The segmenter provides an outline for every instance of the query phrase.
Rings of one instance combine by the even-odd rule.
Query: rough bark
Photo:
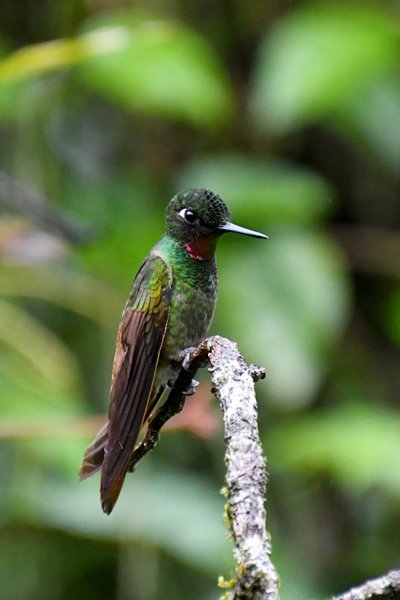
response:
[[[400,600],[400,570],[393,570],[384,575],[375,579],[368,581],[357,587],[355,587],[341,595],[335,596],[331,600]]]
[[[235,577],[229,583],[220,578],[220,585],[226,589],[224,596],[225,600],[278,600],[278,577],[270,557],[271,545],[265,524],[266,515],[264,505],[267,476],[264,456],[259,437],[257,419],[257,406],[253,382],[265,377],[265,371],[260,367],[246,364],[235,343],[217,336],[204,340],[186,356],[184,364],[164,405],[160,407],[151,420],[144,440],[135,451],[131,465],[131,469],[158,442],[160,430],[167,420],[182,409],[192,379],[199,367],[210,365],[213,390],[219,401],[223,413],[226,448],[225,458],[227,467],[225,492],[226,500],[226,514],[235,547],[234,552],[237,562]]]
[[[277,600],[279,596],[278,592],[279,580],[271,558],[271,544],[269,535],[266,529],[266,514],[264,504],[267,479],[265,460],[258,433],[258,417],[254,381],[266,375],[260,367],[248,366],[239,352],[236,344],[226,339],[217,336],[209,340],[209,352],[210,368],[213,385],[223,413],[226,448],[225,458],[227,467],[226,480],[227,513],[235,546],[234,552],[237,562],[236,577],[225,596],[227,600]]]

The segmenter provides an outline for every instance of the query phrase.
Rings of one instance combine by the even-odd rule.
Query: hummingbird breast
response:
[[[189,347],[196,346],[207,334],[215,308],[218,290],[216,273],[210,275],[209,280],[205,286],[194,287],[180,277],[174,279],[169,321],[163,346],[162,354],[172,360],[182,360],[182,351]]]
[[[183,351],[188,348],[197,345],[207,334],[215,308],[218,292],[218,283],[216,263],[215,258],[208,260],[198,260],[191,258],[185,248],[168,245],[168,252],[161,252],[165,261],[171,264],[173,275],[172,293],[169,320],[166,333],[161,352],[161,364],[167,361],[182,361]],[[165,250],[161,245],[157,250]]]

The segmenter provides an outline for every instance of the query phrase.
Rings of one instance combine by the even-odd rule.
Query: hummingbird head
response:
[[[226,204],[220,196],[208,189],[200,188],[193,188],[179,193],[172,198],[166,210],[166,234],[176,240],[191,248],[190,244],[202,241],[204,247],[210,246],[215,250],[216,241],[221,234],[228,232],[233,232],[265,239],[265,235],[230,223],[230,212]],[[199,258],[209,258],[206,256],[199,256]]]

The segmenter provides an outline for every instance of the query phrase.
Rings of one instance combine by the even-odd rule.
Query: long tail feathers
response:
[[[80,479],[84,480],[90,477],[100,470],[103,464],[105,447],[107,442],[108,432],[108,423],[107,421],[97,434],[95,438],[87,448],[85,452],[82,464],[79,473]]]
[[[109,423],[107,421],[104,426],[100,429],[95,438],[87,448],[85,452],[82,464],[79,473],[80,479],[84,480],[92,476],[102,468],[105,455],[105,449],[107,444]],[[103,511],[109,515],[118,498],[125,478],[125,471],[116,478],[112,478],[112,481],[107,481],[105,485],[102,480],[101,491],[101,500]]]
[[[85,452],[81,467],[79,471],[80,480],[87,479],[102,469],[105,456],[106,448],[108,437],[108,430],[109,424],[107,421],[104,426],[100,429],[95,438],[87,448]],[[126,468],[116,477],[106,477],[102,473],[101,493],[101,502],[103,511],[107,514],[110,514],[119,496],[126,474]]]
[[[113,467],[111,471],[107,460],[103,465],[99,465],[96,470],[102,466],[100,493],[101,504],[103,510],[106,514],[110,514],[116,503],[120,494],[135,446],[133,443],[131,454],[124,463],[119,464],[117,468]],[[154,389],[152,395],[147,405],[142,420],[141,426],[147,421],[159,400],[165,388],[165,385],[160,385],[155,391]],[[103,433],[99,432],[98,437]],[[104,449],[103,456],[104,458]]]

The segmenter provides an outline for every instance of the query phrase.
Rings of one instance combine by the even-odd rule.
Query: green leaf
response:
[[[251,104],[254,118],[265,127],[275,132],[283,132],[295,126],[303,125],[330,114],[345,101],[357,96],[363,85],[371,78],[396,66],[398,58],[398,42],[396,30],[393,26],[393,17],[381,7],[332,3],[317,3],[301,7],[282,20],[269,37],[265,39],[261,47],[258,63],[255,70]]]
[[[9,82],[1,83],[1,76],[0,78],[0,121],[6,121],[14,118],[19,106],[19,99],[23,90],[22,85],[13,81]],[[1,72],[1,61],[7,54],[8,50],[4,42],[0,37],[0,74]]]
[[[248,222],[256,218],[256,223],[265,222],[269,228],[274,223],[286,222],[304,224],[318,222],[332,210],[333,193],[321,177],[309,171],[278,161],[257,159],[249,156],[232,153],[199,159],[186,167],[178,178],[177,187],[181,189],[192,187],[209,187],[222,195],[226,200],[232,210],[233,220],[243,217]]]
[[[134,12],[121,12],[89,22],[87,28],[93,31],[84,35],[85,41],[90,41],[92,57],[79,66],[77,73],[87,85],[121,106],[146,113],[179,119],[200,127],[217,125],[224,122],[232,116],[233,100],[229,83],[222,67],[205,39],[187,27],[177,23],[143,17]],[[109,46],[109,51],[98,51]]]
[[[45,359],[51,353],[53,346],[49,347],[48,351],[37,361],[31,357],[29,361],[5,348],[1,348],[0,355],[0,415],[4,418],[13,418],[16,424],[21,417],[23,422],[30,419],[39,423],[42,417],[55,416],[62,418],[76,414],[81,411],[80,406],[80,395],[79,388],[75,385],[71,385],[71,376],[77,376],[76,372],[70,372],[71,367],[67,349],[61,350],[55,345],[48,370],[40,371],[45,364]],[[37,336],[32,337],[28,330],[24,339],[33,343],[37,338]],[[59,379],[53,380],[53,370],[59,374]],[[68,360],[60,360],[65,353]],[[39,369],[36,365],[37,362],[41,363]],[[41,339],[38,349],[42,342]]]
[[[63,308],[73,311],[90,319],[104,326],[109,324],[109,315],[120,309],[119,300],[113,289],[83,272],[56,266],[50,268],[46,267],[33,269],[26,267],[0,267],[0,288],[2,296],[7,296],[38,299],[53,303]]]
[[[48,329],[33,318],[29,314],[12,303],[0,299],[0,342],[17,352],[23,360],[28,362],[32,368],[32,374],[37,373],[38,378],[43,378],[52,386],[64,388],[73,388],[77,382],[77,368],[72,356],[63,343]],[[20,385],[26,385],[25,378],[21,378]]]
[[[14,434],[15,447],[29,464],[47,464],[57,469],[75,473],[81,452],[81,446],[76,441],[51,439],[51,427],[52,419],[58,419],[57,425],[70,416],[82,414],[83,408],[77,365],[67,347],[48,329],[24,311],[8,302],[0,300],[0,414],[6,427],[11,423]],[[37,440],[29,440],[25,439],[27,422],[39,435]]]
[[[236,340],[248,360],[262,364],[266,367],[268,375],[266,382],[269,397],[281,407],[306,404],[311,402],[325,373],[328,351],[340,334],[346,321],[349,305],[348,281],[337,249],[326,237],[292,228],[276,228],[269,231],[270,239],[265,242],[247,240],[245,245],[241,240],[224,241],[225,245],[235,245],[232,253],[219,252],[220,276],[220,295],[217,310],[218,332]]]
[[[397,175],[400,162],[400,78],[386,74],[370,79],[363,87],[362,92],[343,104],[337,112],[334,123],[342,134],[358,145],[363,154],[368,153],[373,161],[378,161]]]
[[[126,108],[150,114],[177,119],[199,127],[219,126],[231,118],[233,111],[233,94],[227,75],[205,38],[187,27],[176,23],[150,17],[131,11],[110,14],[100,19],[93,19],[86,24],[86,32],[76,39],[62,39],[25,47],[7,56],[0,63],[0,115],[6,115],[17,106],[25,82],[47,73],[75,67],[77,75],[92,89],[102,94],[110,100]]]
[[[400,464],[398,458],[400,454],[400,418],[394,411],[381,406],[351,401],[306,417],[294,420],[272,430],[265,441],[270,462],[278,468],[299,470],[303,472],[324,472],[334,476],[345,489],[360,492],[376,487],[380,487],[399,496],[400,492]]]
[[[386,302],[386,306],[381,312],[384,322],[384,326],[388,336],[392,339],[400,346],[400,288],[391,292]]]
[[[49,479],[41,483],[39,496],[34,490],[28,497],[25,485],[22,497],[42,524],[89,537],[115,540],[124,542],[132,540],[162,548],[170,553],[180,561],[217,574],[232,566],[231,550],[223,525],[223,500],[217,491],[198,478],[176,470],[169,472],[146,472],[142,467],[133,475],[128,475],[118,503],[110,517],[106,517],[102,512],[99,501],[99,483],[97,478],[84,482],[76,481],[67,485],[57,480],[57,485]]]

